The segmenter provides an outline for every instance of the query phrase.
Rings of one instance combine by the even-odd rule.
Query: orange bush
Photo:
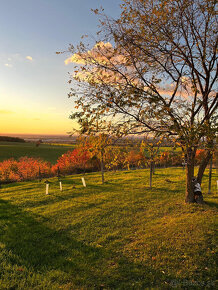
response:
[[[41,174],[41,176],[46,176],[50,174],[50,163],[47,162],[40,159],[31,158],[27,157],[22,157],[18,160],[17,160],[12,159],[6,160],[0,163],[0,180],[4,182],[19,181],[35,179],[39,177],[39,171]]]
[[[132,150],[130,151],[126,154],[126,159],[125,157],[124,163],[129,170],[132,166],[134,168],[141,167],[145,162],[145,158],[141,152],[137,152],[137,151]]]
[[[90,170],[92,167],[92,165],[90,153],[88,150],[84,150],[84,148],[80,147],[73,150],[74,151],[69,151],[64,154],[58,159],[56,164],[52,167],[52,173],[57,175],[58,169],[63,173],[71,173],[81,171]]]

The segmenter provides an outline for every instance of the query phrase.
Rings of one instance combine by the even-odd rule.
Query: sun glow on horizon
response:
[[[39,114],[35,112],[29,112],[23,113],[15,112],[7,110],[0,110],[0,122],[1,124],[0,129],[0,133],[5,134],[65,134],[68,132],[72,131],[73,127],[75,127],[76,123],[69,119],[66,114],[64,117],[62,114],[58,115],[59,114],[53,114],[49,112],[48,114],[43,113]]]

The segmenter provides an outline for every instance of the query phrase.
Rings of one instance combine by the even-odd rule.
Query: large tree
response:
[[[115,20],[106,16],[103,11],[93,11],[100,16],[101,30],[99,34],[99,41],[91,48],[82,44],[75,50],[72,46],[70,49],[72,56],[66,60],[66,64],[71,63],[77,64],[71,79],[74,83],[74,87],[69,95],[74,97],[76,111],[71,117],[78,120],[84,131],[97,126],[98,131],[105,131],[119,134],[137,134],[150,132],[157,135],[163,135],[174,140],[182,149],[187,158],[186,175],[186,202],[194,202],[192,180],[194,173],[194,163],[196,151],[204,137],[204,144],[208,154],[199,169],[198,178],[200,182],[212,151],[215,133],[214,121],[218,102],[218,97],[216,92],[217,68],[217,32],[216,1],[212,0],[124,0],[120,17]]]

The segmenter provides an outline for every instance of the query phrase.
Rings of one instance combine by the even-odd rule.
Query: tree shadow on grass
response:
[[[27,184],[27,181],[22,181],[24,182],[19,181],[21,182],[6,182],[1,183],[1,187],[6,190],[8,189],[9,190],[12,188],[17,187],[15,188],[21,187],[26,190],[27,189],[33,188],[29,186],[29,181]],[[35,186],[35,183],[34,184]]]
[[[151,190],[149,187],[145,187],[145,188],[147,191],[152,190],[152,191],[157,193],[163,195],[163,193],[178,194],[184,193],[185,195],[185,188],[183,187],[177,187],[176,189],[169,185],[170,186],[161,186],[155,187],[155,185],[154,185]],[[175,185],[176,184],[172,185],[175,186]]]
[[[4,245],[8,253],[7,260],[8,265],[16,266],[25,268],[27,272],[38,273],[49,273],[53,271],[58,271],[57,284],[69,283],[81,287],[91,287],[96,289],[100,289],[106,287],[117,287],[123,285],[123,288],[131,288],[134,283],[138,283],[139,287],[153,285],[164,279],[162,273],[141,263],[134,263],[121,254],[117,254],[117,251],[112,252],[102,247],[95,247],[75,239],[68,230],[55,230],[43,224],[40,217],[32,215],[28,212],[23,211],[18,207],[0,199],[0,243]],[[170,281],[174,278],[168,277]]]
[[[68,189],[64,189],[61,193],[58,188],[53,189],[53,191],[48,195],[44,195],[46,194],[42,191],[37,198],[37,199],[33,200],[32,198],[28,198],[28,197],[25,199],[20,201],[20,205],[24,208],[38,207],[46,205],[50,205],[54,204],[58,202],[67,201],[73,201],[73,203],[84,204],[87,206],[87,201],[81,202],[83,201],[78,201],[75,199],[79,199],[89,197],[96,197],[96,207],[101,204],[105,201],[100,201],[99,202],[98,197],[100,197],[102,192],[105,194],[106,192],[110,193],[110,188],[103,188],[100,186],[90,185],[89,187],[89,191],[84,190],[83,188]],[[109,199],[109,194],[108,197]]]
[[[205,204],[207,205],[214,208],[218,208],[218,203],[213,202],[211,201],[207,201],[206,199]]]

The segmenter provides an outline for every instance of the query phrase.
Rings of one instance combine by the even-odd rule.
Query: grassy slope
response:
[[[42,144],[38,147],[36,147],[35,143],[27,143],[7,142],[0,142],[0,162],[6,159],[13,158],[17,159],[23,156],[34,157],[39,157],[54,164],[61,155],[69,150],[72,150],[74,147],[74,145],[62,145],[64,146],[56,145]]]
[[[4,185],[0,192],[0,289],[55,289],[109,289],[113,288],[126,289],[142,289],[149,287],[169,288],[170,286],[187,287],[191,290],[191,285],[199,287],[208,286],[215,287],[215,221],[217,201],[217,195],[205,195],[206,204],[202,206],[184,204],[184,172],[180,169],[175,168],[163,170],[158,169],[154,179],[154,189],[148,189],[148,170],[111,173],[106,174],[107,183],[103,187],[100,183],[100,174],[96,173],[86,175],[87,188],[82,188],[81,175],[66,177],[63,181],[64,191],[59,193],[57,179],[51,179],[50,196],[44,195],[45,187],[44,183],[30,182]],[[213,178],[213,193],[215,190],[215,183],[217,176]],[[202,189],[207,189],[205,182]]]

